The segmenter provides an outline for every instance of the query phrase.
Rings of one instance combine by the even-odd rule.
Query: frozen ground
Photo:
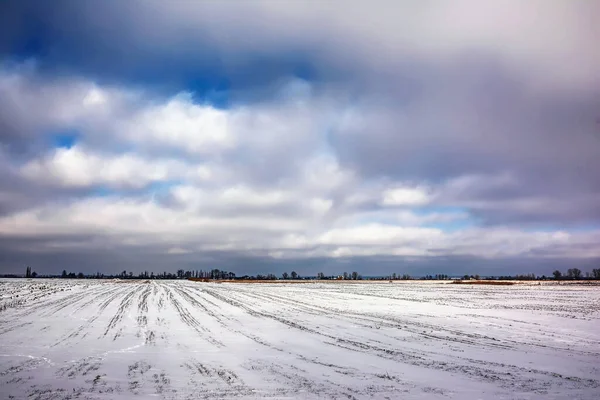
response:
[[[600,287],[532,286],[474,286],[431,283],[225,284],[172,281],[0,280],[0,398],[40,399],[201,398],[264,398],[515,399],[600,399]]]

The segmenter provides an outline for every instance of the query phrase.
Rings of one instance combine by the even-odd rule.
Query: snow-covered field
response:
[[[266,398],[513,399],[600,399],[600,287],[564,286],[478,286],[431,283],[359,283],[253,284],[164,281],[16,280],[0,280],[0,398],[40,399],[199,398]]]

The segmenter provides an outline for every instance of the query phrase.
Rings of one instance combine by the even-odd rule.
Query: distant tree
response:
[[[343,279],[346,280],[347,280],[349,276],[348,272],[344,272],[343,275]]]
[[[298,274],[294,271],[292,271],[291,274],[292,279],[298,279]]]
[[[286,272],[285,271],[282,275],[282,278],[285,280],[289,279],[289,274]]]
[[[31,276],[32,278],[36,278],[38,276],[37,272],[33,271],[31,274]]]
[[[28,267],[26,267],[26,272],[25,276],[26,278],[30,278],[31,276],[31,269],[28,265]]]
[[[480,276],[478,274],[474,276],[474,279],[479,280],[480,280]]]
[[[358,278],[358,272],[354,271],[353,271],[351,275],[351,279],[353,280],[357,280]]]
[[[562,274],[559,270],[555,270],[553,273],[554,278],[557,280],[559,280],[562,276]]]
[[[397,274],[395,273],[392,274],[392,279],[395,280],[397,279]]]
[[[573,269],[568,269],[567,274],[569,278],[576,279],[580,279],[581,277],[581,270],[580,270],[577,268],[571,268]]]
[[[63,278],[67,278],[67,272],[68,271],[64,270],[63,269],[61,277]]]
[[[592,275],[594,279],[600,279],[600,268],[596,269],[593,269],[592,271]]]
[[[77,274],[77,278],[81,279],[84,278],[84,274],[80,272],[80,273]]]
[[[317,274],[317,279],[324,279],[325,275],[324,277],[324,273],[320,272]]]

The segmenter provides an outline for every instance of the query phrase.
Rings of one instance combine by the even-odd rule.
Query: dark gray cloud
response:
[[[447,193],[451,202],[506,202],[504,210],[491,210],[487,217],[479,206],[474,209],[484,219],[498,223],[523,222],[530,210],[534,220],[568,224],[572,222],[598,222],[600,217],[597,206],[600,193],[600,129],[596,119],[600,108],[600,88],[590,88],[584,92],[568,93],[561,90],[535,90],[513,73],[486,70],[461,63],[450,70],[441,69],[429,76],[415,69],[412,77],[419,82],[420,91],[406,101],[401,90],[386,92],[387,98],[365,112],[361,109],[354,117],[354,126],[341,126],[333,140],[343,165],[351,165],[368,177],[384,175],[399,180],[422,180],[436,184],[462,176],[482,175],[490,178],[510,174],[513,181],[490,186],[484,178],[459,193]],[[525,210],[510,210],[510,203],[534,201],[547,209]]]
[[[90,251],[68,251],[40,252],[33,251],[39,242],[35,241],[27,242],[29,251],[16,251],[13,246],[23,246],[24,242],[20,241],[8,242],[3,240],[0,244],[0,261],[4,266],[2,273],[23,274],[27,265],[33,266],[35,271],[41,274],[56,274],[65,269],[70,272],[117,274],[124,270],[131,271],[135,274],[145,271],[158,273],[173,272],[178,268],[194,270],[206,270],[217,268],[235,272],[238,276],[274,273],[278,275],[285,272],[295,271],[302,276],[314,276],[319,272],[332,275],[356,271],[365,276],[383,276],[393,273],[415,276],[442,274],[457,276],[476,274],[487,276],[526,274],[533,273],[537,275],[551,276],[552,271],[557,269],[565,273],[568,268],[578,268],[585,272],[597,268],[600,258],[556,258],[540,260],[534,257],[528,258],[519,257],[495,259],[484,259],[476,257],[445,256],[433,257],[350,257],[341,259],[319,258],[276,260],[270,257],[262,257],[229,252],[209,252],[201,254],[166,255],[145,247],[124,250],[106,249],[97,249]]]

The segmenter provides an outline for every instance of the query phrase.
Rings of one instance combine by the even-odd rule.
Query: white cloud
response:
[[[167,243],[171,240],[182,239],[209,243],[220,242],[225,243],[239,236],[258,234],[254,239],[260,242],[268,232],[277,234],[304,229],[307,225],[299,218],[284,218],[275,216],[267,219],[259,215],[243,215],[239,216],[213,215],[209,212],[200,212],[189,210],[174,209],[163,206],[151,200],[122,199],[113,196],[75,201],[68,204],[51,204],[0,218],[0,234],[11,234],[17,236],[34,236],[40,234],[54,234],[58,235],[73,234],[108,234],[117,240],[124,235],[134,235],[142,242],[160,239]]]
[[[331,209],[333,205],[333,201],[330,199],[316,198],[314,198],[309,200],[309,206],[311,210],[312,210],[319,215],[322,215],[326,213]]]
[[[438,229],[413,227],[405,227],[375,224],[358,226],[342,229],[333,229],[322,234],[318,239],[319,243],[331,245],[396,245],[400,246],[408,242],[418,242],[431,240],[441,236],[443,232]]]
[[[87,107],[96,107],[104,105],[107,101],[107,95],[103,91],[103,90],[93,85],[85,96],[83,100],[83,105]]]
[[[187,209],[194,210],[210,210],[221,209],[227,211],[231,211],[231,209],[243,208],[244,211],[249,208],[256,209],[268,209],[279,206],[292,201],[291,193],[278,190],[266,190],[258,191],[249,187],[240,185],[215,189],[207,189],[195,186],[185,185],[180,185],[173,188],[171,192],[176,201]]]
[[[130,105],[134,104],[139,94],[134,91],[121,90],[110,86],[101,87],[88,80],[73,77],[50,80],[45,80],[37,74],[35,68],[21,65],[13,68],[0,68],[0,91],[4,94],[0,100],[0,107],[10,115],[14,131],[26,136],[36,136],[43,132],[51,131],[57,129],[69,129],[79,127],[91,127],[102,130],[107,122],[115,123],[122,112],[127,112]],[[104,131],[104,136],[111,133]]]
[[[570,233],[564,231],[542,232],[528,232],[505,228],[470,228],[449,234],[439,229],[374,223],[356,223],[343,227],[331,228],[320,219],[306,218],[302,215],[268,215],[247,212],[242,215],[220,214],[207,210],[171,208],[149,200],[127,200],[108,196],[107,198],[79,200],[68,204],[53,204],[25,211],[0,218],[0,237],[53,237],[47,248],[42,245],[37,250],[76,247],[82,247],[81,241],[72,241],[72,236],[97,238],[86,242],[88,246],[126,247],[131,246],[151,246],[168,254],[178,254],[216,250],[242,253],[251,251],[260,256],[285,258],[372,256],[474,256],[486,258],[517,257],[554,257],[587,258],[600,256],[600,251],[595,245],[600,239],[600,231]]]
[[[355,178],[352,172],[344,169],[340,166],[338,161],[333,155],[321,153],[309,158],[302,167],[302,174],[301,179],[304,181],[307,188],[320,192],[335,191],[347,185],[354,183]]]
[[[167,250],[167,254],[177,255],[193,253],[189,250],[188,250],[178,247],[172,247]]]
[[[235,146],[235,138],[232,132],[230,117],[227,112],[208,106],[194,104],[190,94],[180,94],[164,104],[155,105],[141,110],[121,123],[117,128],[125,138],[134,142],[154,141],[159,144],[175,147],[182,147],[189,152],[206,154]]]
[[[424,205],[431,201],[431,197],[426,188],[420,187],[399,187],[384,191],[382,200],[382,204],[386,206],[415,206]]]
[[[181,161],[170,159],[147,160],[131,153],[116,155],[101,155],[92,153],[77,146],[69,148],[60,148],[54,151],[51,155],[41,159],[32,160],[21,167],[21,173],[25,178],[37,181],[42,184],[52,184],[70,187],[86,187],[103,184],[115,187],[123,187],[140,188],[152,182],[167,181],[180,178],[203,179],[210,179],[211,173],[207,166],[191,166]]]

